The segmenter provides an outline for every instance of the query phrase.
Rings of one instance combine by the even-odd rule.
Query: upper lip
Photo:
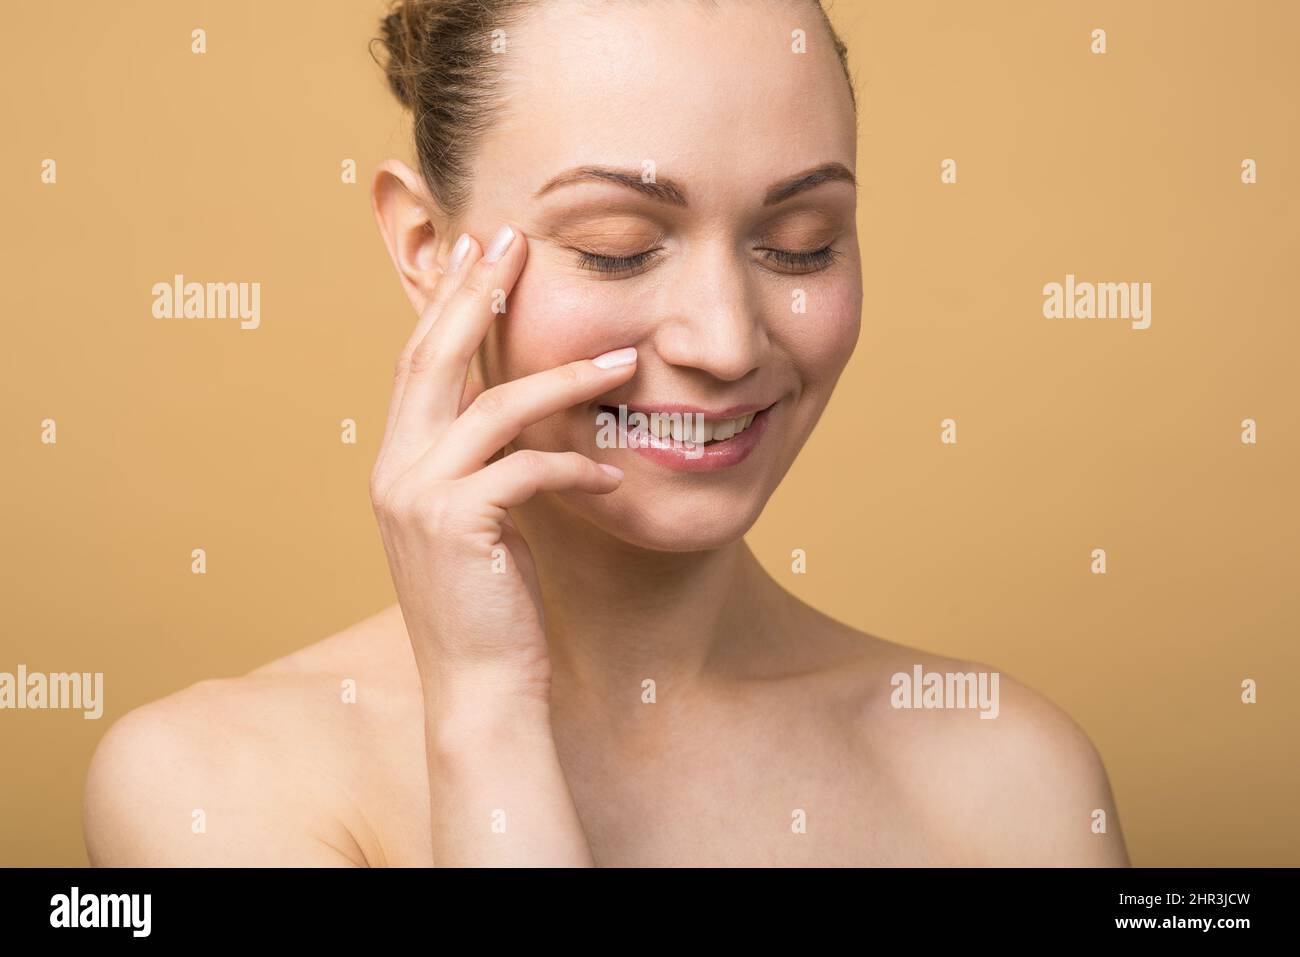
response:
[[[763,411],[776,403],[776,402],[739,404],[712,410],[698,406],[678,403],[648,404],[636,404],[628,403],[610,404],[608,408],[616,408],[620,404],[625,405],[629,413],[640,412],[647,415],[656,412],[669,414],[702,415],[705,419],[718,420],[732,419]]]

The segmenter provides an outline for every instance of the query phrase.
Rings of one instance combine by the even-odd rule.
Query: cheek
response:
[[[807,289],[806,312],[794,312],[788,300],[783,303],[787,316],[773,331],[784,351],[791,357],[804,381],[810,389],[826,386],[827,392],[847,363],[856,345],[860,333],[862,292],[860,279],[855,277],[837,282],[829,282]]]
[[[485,341],[486,372],[490,383],[499,383],[584,358],[592,358],[635,341],[636,302],[615,284],[585,281],[548,271],[526,269],[508,300],[506,315],[497,317]]]
[[[484,342],[484,362],[489,384],[501,383],[639,342],[652,330],[645,328],[644,300],[630,293],[628,284],[582,280],[556,270],[526,269],[507,302],[507,313],[496,318]],[[808,392],[828,394],[850,358],[859,336],[862,298],[860,274],[854,272],[842,280],[807,285],[806,312],[793,312],[788,289],[779,293],[779,301],[764,302],[768,329],[780,352],[794,365]]]

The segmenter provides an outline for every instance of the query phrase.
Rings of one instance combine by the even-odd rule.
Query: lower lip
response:
[[[776,408],[775,404],[758,413],[749,427],[731,439],[691,448],[659,438],[647,432],[628,434],[620,424],[620,438],[627,447],[660,464],[674,470],[688,472],[709,471],[733,467],[746,459],[757,445],[766,429],[771,414]]]

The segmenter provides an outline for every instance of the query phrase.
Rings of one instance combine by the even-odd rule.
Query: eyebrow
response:
[[[658,179],[652,182],[644,182],[639,172],[602,166],[581,166],[562,172],[548,181],[533,197],[538,198],[558,188],[587,181],[609,182],[635,191],[657,201],[679,206],[688,206],[685,189],[669,179]],[[776,205],[800,193],[827,182],[839,181],[857,185],[853,172],[839,162],[829,162],[789,177],[768,188],[763,203],[764,207]]]
[[[857,184],[854,175],[847,167],[837,162],[831,162],[816,167],[775,184],[767,192],[763,205],[770,206],[778,204],[801,192],[811,189],[825,182],[847,182],[856,188]]]

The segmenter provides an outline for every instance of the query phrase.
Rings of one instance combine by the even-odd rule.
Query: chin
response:
[[[666,552],[691,552],[718,549],[741,539],[756,522],[767,502],[768,494],[713,489],[679,490],[668,485],[648,488],[644,481],[627,481],[623,487],[596,502],[589,496],[566,495],[566,504],[593,525],[610,535],[638,548]]]

